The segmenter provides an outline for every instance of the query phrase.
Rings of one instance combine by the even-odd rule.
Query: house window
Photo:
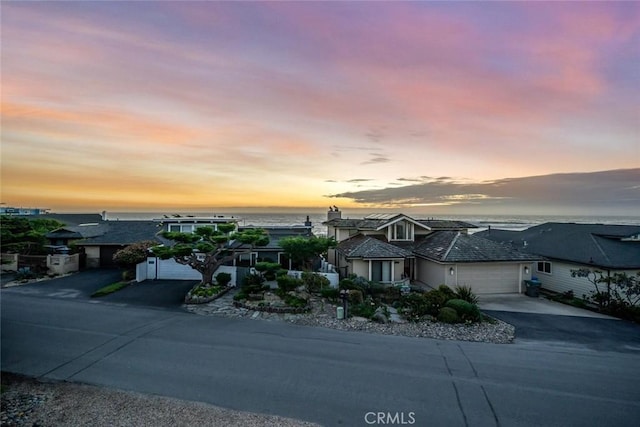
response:
[[[205,227],[211,227],[215,230],[217,230],[217,224],[169,224],[168,231],[172,232],[193,233],[196,228]]]
[[[552,270],[551,269],[551,263],[546,261],[539,261],[541,262],[537,262],[537,271],[541,273],[551,274]]]
[[[392,269],[393,261],[371,261],[371,281],[383,283],[384,282],[392,282]]]
[[[410,240],[410,226],[406,222],[402,221],[392,225],[391,230],[391,240]]]

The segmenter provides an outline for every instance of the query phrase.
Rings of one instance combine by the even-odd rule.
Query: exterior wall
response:
[[[571,270],[576,270],[582,268],[591,268],[590,266],[563,262],[559,261],[551,261],[551,274],[543,273],[533,270],[533,274],[542,283],[541,287],[545,289],[560,293],[569,291],[573,291],[575,297],[580,298],[584,296],[589,296],[596,290],[594,285],[585,278],[581,277],[571,277]],[[619,273],[627,273],[627,275],[636,275],[639,270],[611,270],[610,274]],[[599,286],[601,290],[606,290],[606,283]],[[535,264],[531,267],[535,268]]]
[[[446,284],[446,274],[445,272],[448,266],[436,263],[435,262],[419,258],[416,258],[416,280],[425,284],[433,288],[435,288],[442,284]]]
[[[3,254],[5,253],[1,254],[1,267],[2,271],[17,271],[18,267],[18,254]]]
[[[66,274],[71,272],[75,272],[79,270],[79,254],[67,255],[59,254],[54,255],[47,255],[47,267],[50,274]]]
[[[202,276],[198,271],[186,265],[179,264],[172,259],[164,260],[153,257],[149,257],[146,262],[146,275],[142,273],[138,274],[138,266],[136,269],[137,276],[135,281],[150,280],[156,279],[161,280],[201,280]],[[237,276],[236,267],[230,266],[220,266],[213,275],[214,279],[218,273],[223,272],[231,274],[231,279],[230,286],[236,286]]]
[[[369,277],[369,262],[365,260],[352,260],[351,264],[350,273],[353,274],[364,277],[368,279]]]
[[[87,268],[98,268],[100,265],[100,246],[85,246],[86,264]]]

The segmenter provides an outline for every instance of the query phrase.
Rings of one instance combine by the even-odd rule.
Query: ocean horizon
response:
[[[537,225],[548,222],[579,223],[591,223],[617,225],[640,225],[640,216],[572,215],[508,215],[464,214],[440,215],[410,213],[409,216],[416,219],[435,219],[464,221],[472,224],[479,228],[470,230],[470,232],[482,231],[488,228],[518,231]],[[327,214],[312,210],[306,215],[301,209],[300,213],[267,211],[263,212],[225,211],[218,212],[209,211],[179,212],[106,212],[106,219],[110,221],[125,220],[148,220],[161,218],[174,215],[204,217],[219,216],[237,219],[239,224],[243,226],[278,226],[303,225],[308,216],[312,224],[314,233],[318,235],[326,234],[327,228],[321,223],[327,220]],[[357,219],[366,216],[366,212],[343,212],[343,218]],[[373,209],[370,213],[376,213]]]

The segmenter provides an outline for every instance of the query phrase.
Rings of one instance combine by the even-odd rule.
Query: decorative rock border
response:
[[[284,307],[266,306],[252,305],[239,301],[233,301],[233,305],[237,308],[243,308],[248,310],[264,312],[271,313],[279,313],[300,314],[308,312],[312,309],[310,305],[303,307]]]
[[[191,293],[192,291],[200,286],[200,283],[193,288],[189,291],[185,297],[185,304],[203,304],[208,303],[216,299],[221,297],[230,291],[233,288],[228,286],[223,289],[218,293],[209,297],[201,296],[192,296]]]

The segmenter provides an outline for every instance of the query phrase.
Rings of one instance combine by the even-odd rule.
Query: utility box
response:
[[[343,320],[344,318],[344,308],[342,307],[337,307],[336,311],[337,313],[337,319],[339,320]]]

